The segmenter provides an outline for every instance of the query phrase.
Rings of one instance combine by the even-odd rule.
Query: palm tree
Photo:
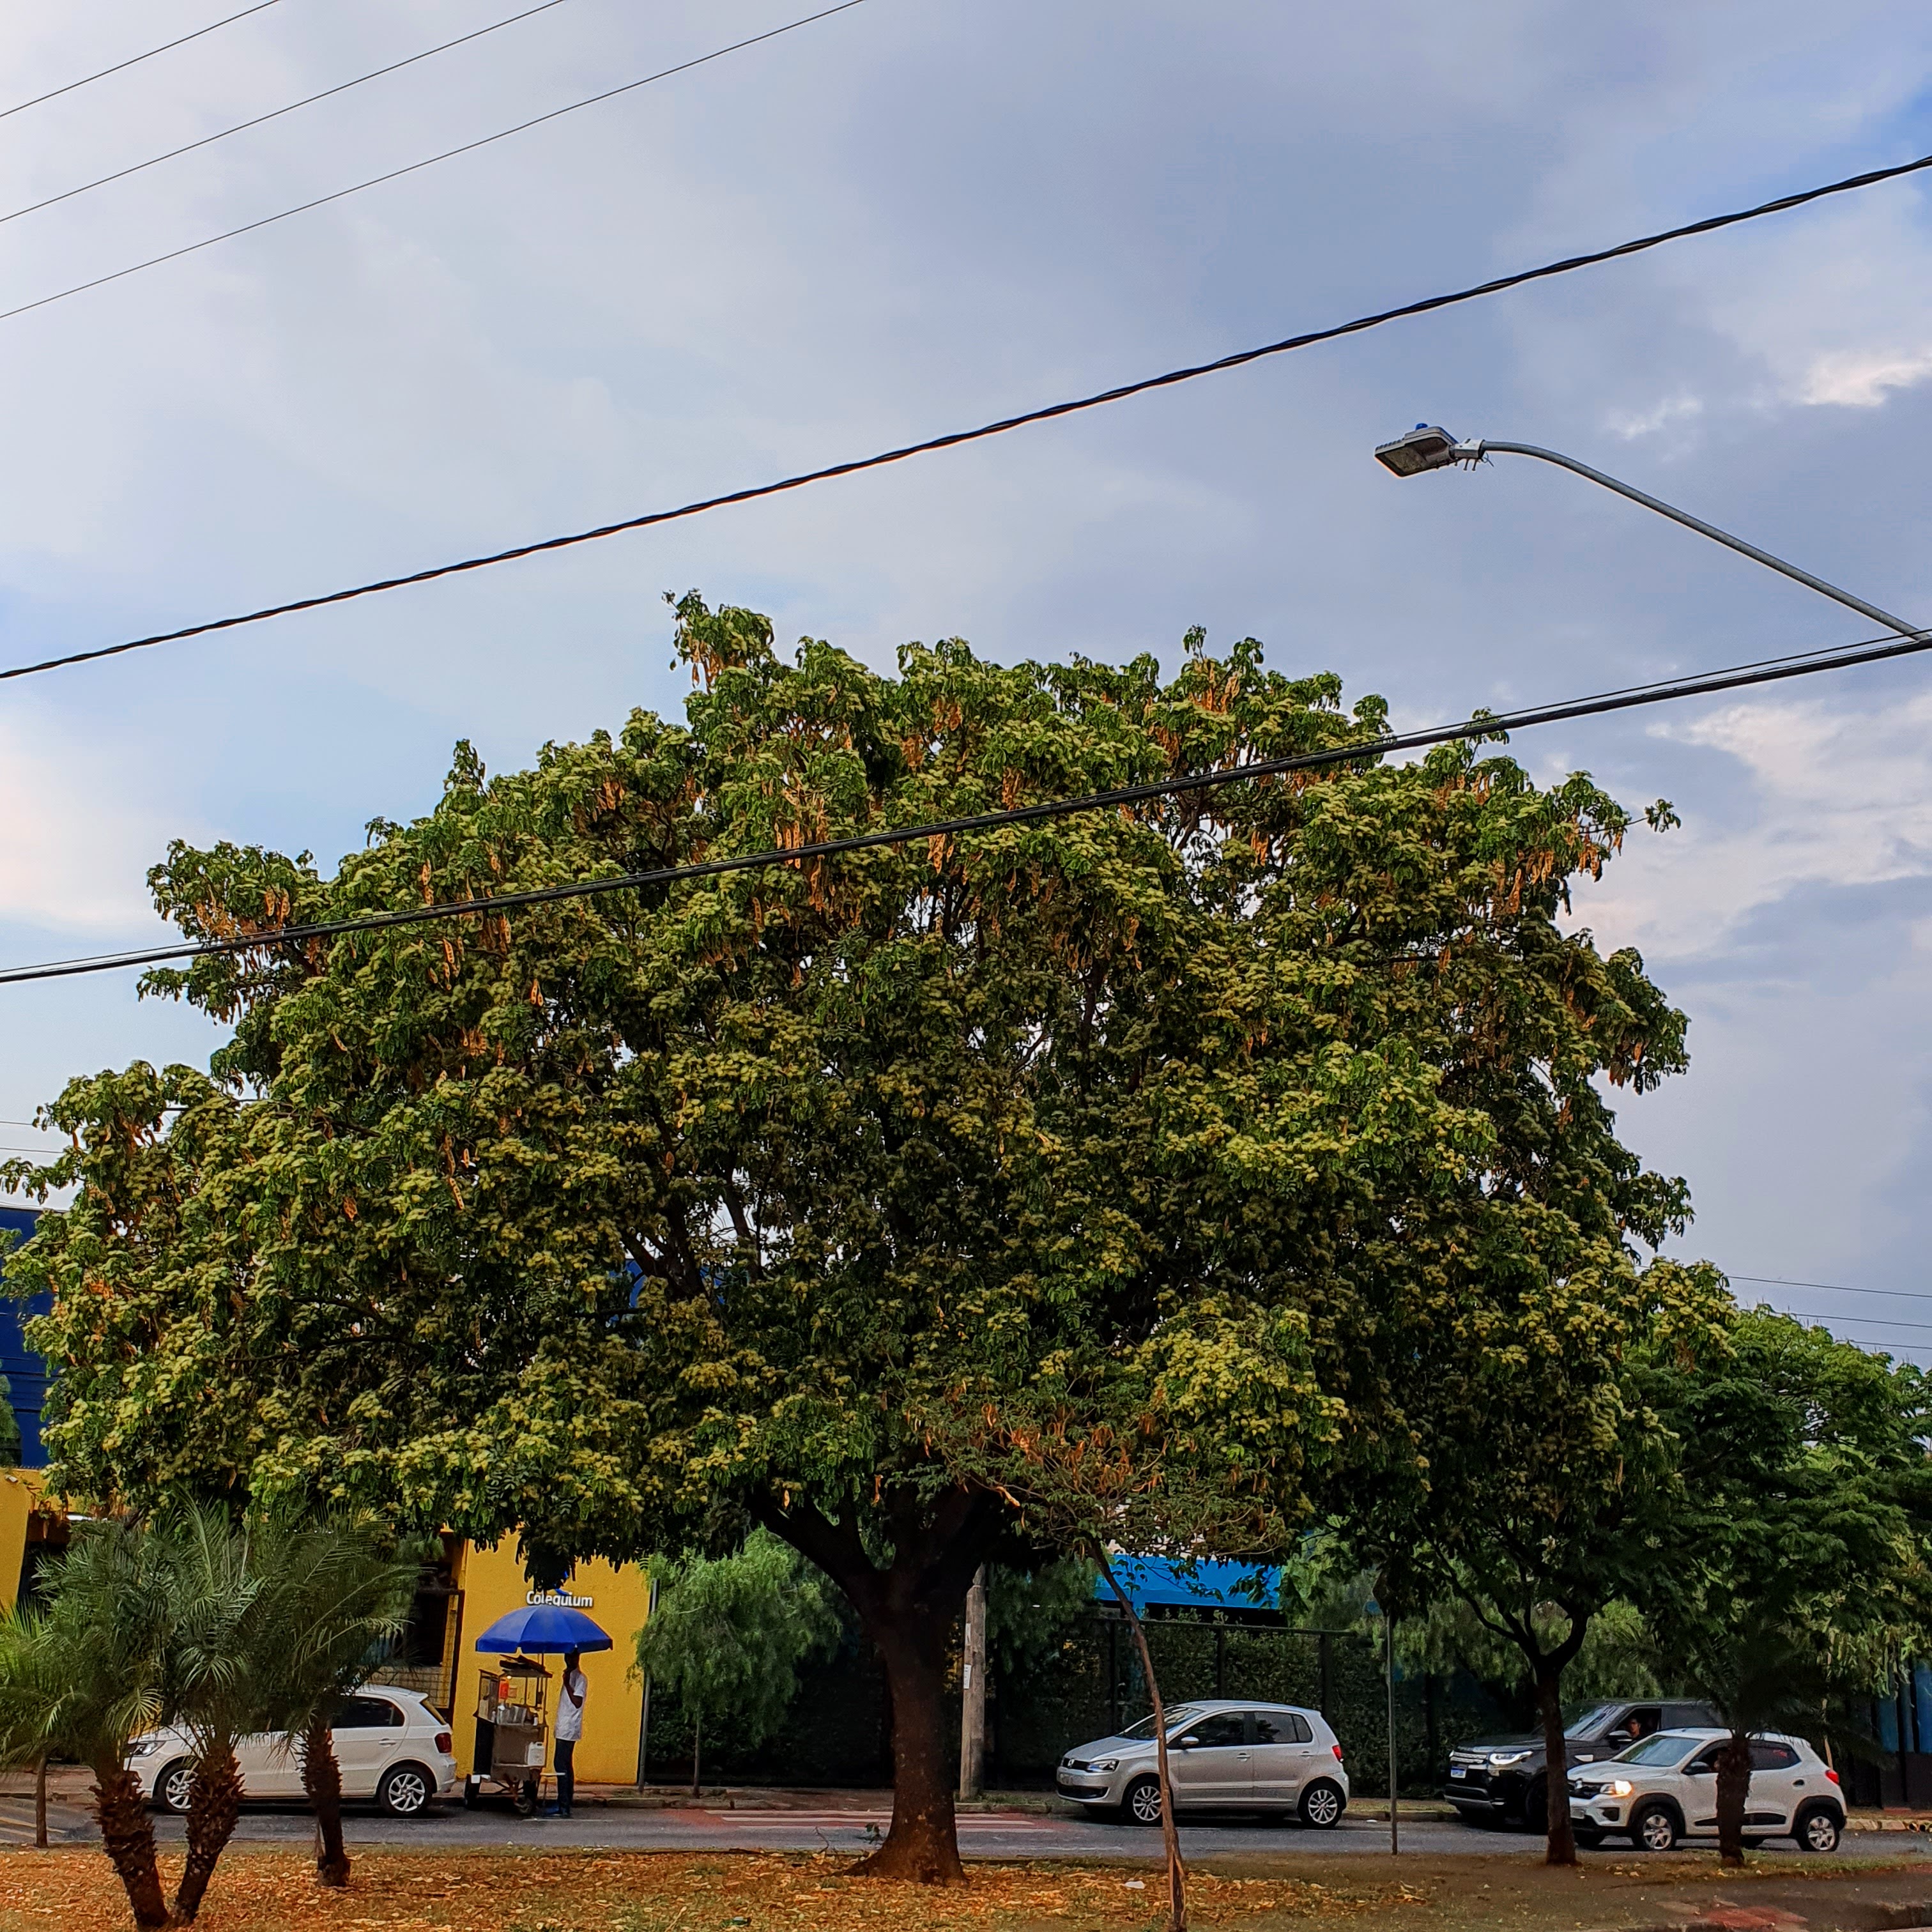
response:
[[[374,1521],[353,1519],[308,1526],[279,1538],[274,1580],[260,1630],[268,1642],[262,1660],[262,1700],[267,1726],[296,1739],[304,1786],[317,1822],[317,1881],[327,1886],[346,1886],[351,1868],[342,1834],[340,1777],[332,1744],[331,1723],[342,1701],[368,1678],[388,1645],[404,1628],[420,1572],[416,1562],[383,1556]]]
[[[47,1848],[46,1768],[49,1756],[56,1747],[49,1730],[58,1703],[62,1664],[49,1637],[46,1616],[32,1610],[17,1606],[0,1613],[0,1766],[8,1768],[32,1768],[35,1774],[35,1845],[40,1849]]]
[[[174,1907],[176,1923],[194,1922],[220,1855],[238,1822],[243,1787],[235,1748],[242,1738],[266,1726],[262,1664],[273,1643],[274,1585],[284,1538],[258,1522],[236,1520],[219,1505],[191,1503],[177,1511],[155,1534],[170,1601],[171,1628],[164,1684],[167,1715],[189,1732],[194,1749],[186,1826],[188,1851]]]
[[[77,1525],[71,1544],[50,1572],[51,1605],[44,1612],[14,1610],[0,1626],[0,1737],[38,1762],[55,1753],[80,1759],[94,1772],[93,1807],[105,1848],[123,1885],[139,1932],[160,1932],[170,1923],[157,1865],[154,1835],[138,1780],[124,1762],[130,1739],[160,1720],[165,1707],[166,1657],[171,1633],[173,1597],[162,1553],[152,1535],[131,1522],[108,1521]]]

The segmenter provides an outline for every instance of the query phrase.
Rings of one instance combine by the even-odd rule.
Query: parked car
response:
[[[1576,1840],[1585,1846],[1600,1844],[1606,1835],[1627,1835],[1638,1849],[1667,1852],[1682,1839],[1716,1838],[1716,1760],[1727,1733],[1700,1727],[1660,1732],[1633,1744],[1606,1762],[1572,1772],[1569,1778],[1570,1815]],[[1751,1740],[1751,1769],[1744,1814],[1744,1844],[1752,1846],[1768,1837],[1793,1836],[1803,1850],[1824,1854],[1837,1850],[1846,1816],[1837,1774],[1803,1739],[1769,1732]]]
[[[1336,1736],[1317,1711],[1292,1706],[1218,1700],[1192,1702],[1166,1709],[1169,1768],[1177,1811],[1244,1810],[1277,1814],[1323,1829],[1337,1823],[1348,1801],[1349,1784]],[[1158,1825],[1161,1816],[1155,1730],[1151,1714],[1118,1735],[1078,1746],[1064,1756],[1055,1774],[1058,1794],[1086,1808],[1139,1826]]]
[[[345,1798],[373,1798],[392,1816],[411,1817],[422,1814],[432,1798],[452,1790],[458,1776],[449,1722],[416,1690],[373,1684],[344,1702],[331,1729]],[[144,1798],[175,1813],[187,1811],[194,1746],[187,1731],[170,1726],[136,1736],[128,1748],[128,1764],[139,1777]],[[302,1798],[304,1794],[296,1739],[284,1733],[268,1732],[244,1738],[236,1749],[246,1799]]]
[[[1476,1740],[1452,1749],[1443,1797],[1456,1807],[1463,1822],[1516,1820],[1537,1831],[1546,1829],[1548,1788],[1546,1746],[1541,1732]],[[1633,1700],[1597,1704],[1588,1708],[1565,1726],[1568,1766],[1609,1757],[1634,1742],[1663,1729],[1718,1725],[1718,1714],[1706,1704],[1676,1700]]]

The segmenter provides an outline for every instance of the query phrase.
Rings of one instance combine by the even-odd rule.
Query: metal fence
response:
[[[1144,1629],[1166,1700],[1216,1696],[1294,1703],[1322,1710],[1337,1733],[1354,1789],[1363,1794],[1386,1792],[1388,1782],[1387,1689],[1380,1651],[1360,1634],[1298,1630],[1224,1617],[1183,1616],[1149,1619]],[[1049,1786],[1057,1760],[1070,1746],[1111,1733],[1146,1712],[1150,1701],[1129,1627],[1120,1616],[1096,1610],[1068,1630],[1054,1651],[1016,1676],[993,1671],[989,1687],[988,1772],[991,1785],[1011,1789]],[[704,1760],[706,1781],[795,1785],[878,1785],[890,1780],[890,1710],[881,1676],[862,1639],[849,1631],[836,1655],[808,1673],[779,1733],[758,1748],[746,1748],[732,1738],[728,1717],[705,1726]],[[1496,1707],[1469,1680],[1423,1675],[1397,1678],[1395,1730],[1402,1789],[1412,1795],[1438,1789],[1451,1744],[1505,1727]],[[688,1772],[692,1725],[673,1697],[658,1693],[652,1700],[646,1774],[656,1782],[675,1782]]]

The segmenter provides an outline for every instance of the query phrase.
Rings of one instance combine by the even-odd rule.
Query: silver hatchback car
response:
[[[1336,1824],[1348,1802],[1349,1786],[1336,1736],[1318,1712],[1305,1707],[1214,1699],[1178,1705],[1166,1709],[1170,1771],[1178,1812],[1255,1810],[1298,1818],[1304,1825],[1324,1828]],[[1160,1810],[1154,1720],[1150,1714],[1118,1735],[1078,1746],[1062,1757],[1054,1784],[1058,1796],[1093,1810],[1108,1812],[1136,1825],[1158,1825]]]

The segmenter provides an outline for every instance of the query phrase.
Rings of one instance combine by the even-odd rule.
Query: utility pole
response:
[[[987,1592],[986,1568],[983,1564],[976,1570],[967,1598],[962,1666],[962,1712],[958,1790],[962,1799],[976,1799],[983,1794],[986,1748],[986,1642]]]
[[[1396,1730],[1396,1683],[1393,1642],[1394,1619],[1392,1614],[1384,1615],[1387,1684],[1390,1815],[1390,1848],[1392,1856],[1399,1853],[1399,1782]]]

